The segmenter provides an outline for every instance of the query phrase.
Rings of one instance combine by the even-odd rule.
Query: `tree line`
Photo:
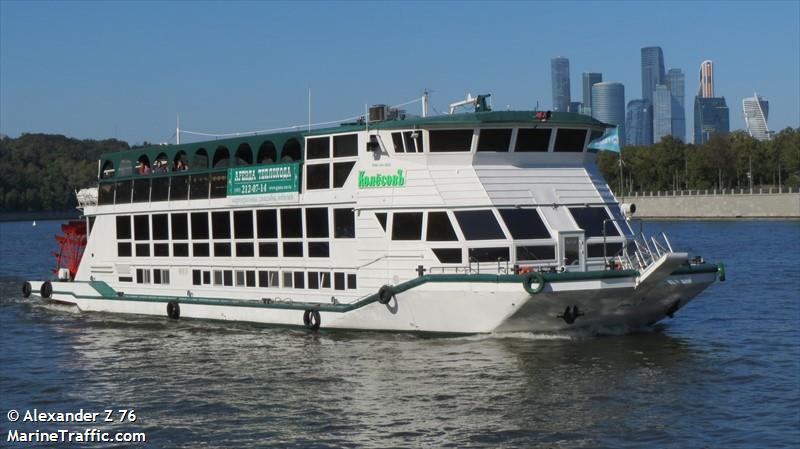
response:
[[[755,188],[782,187],[800,187],[800,128],[787,128],[775,134],[771,141],[757,141],[743,131],[736,131],[726,135],[713,135],[708,142],[698,145],[684,143],[670,136],[665,137],[658,143],[648,146],[625,146],[620,153],[604,151],[598,153],[597,164],[612,190],[619,195],[621,187],[625,194],[648,191],[724,189],[749,189],[751,185]],[[622,169],[619,163],[620,154],[622,158]]]
[[[618,193],[621,179],[624,193],[640,191],[749,188],[752,166],[752,184],[755,188],[785,186],[800,187],[800,128],[787,128],[775,135],[771,141],[758,141],[739,131],[724,135],[715,135],[706,143],[699,145],[687,144],[671,137],[665,137],[658,143],[647,147],[627,146],[622,149],[622,169],[620,174],[619,153],[600,151],[596,162],[612,190]],[[23,134],[15,139],[4,135],[0,140],[0,202],[3,212],[40,211],[61,211],[73,209],[76,205],[75,190],[95,184],[97,173],[97,161],[102,153],[127,150],[136,147],[118,139],[95,140],[83,140],[48,134]]]

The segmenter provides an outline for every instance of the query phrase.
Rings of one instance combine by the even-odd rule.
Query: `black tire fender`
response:
[[[378,292],[378,302],[385,305],[389,303],[395,294],[394,290],[392,286],[387,284],[381,287]]]
[[[176,320],[180,318],[180,307],[178,302],[174,301],[171,301],[167,303],[167,316],[172,319]]]
[[[541,273],[537,272],[530,272],[525,275],[522,282],[525,290],[530,294],[535,294],[539,293],[544,289],[546,281]]]
[[[319,311],[310,309],[305,311],[303,315],[303,321],[304,325],[307,329],[317,331],[320,327],[321,323],[321,319]]]
[[[24,298],[29,298],[32,292],[32,287],[30,283],[31,282],[25,281],[22,286],[22,293]]]
[[[51,297],[53,289],[52,290],[52,285],[50,281],[45,281],[41,286],[40,290],[40,294],[42,298],[47,299]]]

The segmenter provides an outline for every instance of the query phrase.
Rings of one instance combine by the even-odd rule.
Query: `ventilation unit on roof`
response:
[[[369,108],[369,121],[372,122],[384,121],[387,119],[389,107],[383,104],[374,105]]]

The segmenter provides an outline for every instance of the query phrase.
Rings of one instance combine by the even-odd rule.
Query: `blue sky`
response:
[[[605,81],[623,82],[627,101],[641,97],[640,47],[656,45],[663,47],[666,67],[680,67],[686,75],[687,134],[691,134],[692,103],[697,89],[699,64],[706,58],[715,62],[715,94],[726,97],[731,113],[731,129],[744,128],[740,100],[756,91],[770,100],[770,128],[800,127],[800,1],[757,2],[559,2],[555,3],[411,2],[292,2],[26,2],[2,0],[0,4],[0,132],[14,137],[24,132],[60,133],[80,138],[116,137],[131,142],[168,140],[174,132],[176,114],[180,112],[182,128],[210,132],[236,132],[302,124],[307,121],[307,91],[312,88],[312,122],[335,120],[360,114],[367,103],[397,104],[415,98],[426,88],[432,89],[432,106],[440,112],[467,93],[491,93],[494,109],[551,108],[550,57],[563,56],[570,58],[573,101],[581,101],[580,75],[583,71],[602,71]]]

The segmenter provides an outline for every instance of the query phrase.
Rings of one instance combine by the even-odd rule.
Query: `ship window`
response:
[[[189,247],[188,243],[177,243],[173,244],[173,256],[176,257],[188,257],[189,255]]]
[[[213,237],[215,239],[227,239],[231,237],[230,228],[230,215],[228,211],[222,211],[218,212],[212,212],[211,216]]]
[[[254,257],[254,243],[236,242],[236,257]]]
[[[302,242],[283,242],[283,257],[303,257],[303,246]]]
[[[188,239],[188,215],[185,213],[178,213],[176,214],[171,214],[172,240],[184,240]]]
[[[240,166],[248,165],[252,165],[253,160],[252,150],[248,143],[243,143],[238,146],[235,156],[237,165]]]
[[[140,243],[142,244],[137,244],[135,245],[136,255],[138,257],[149,257],[150,255],[150,247],[149,243]]]
[[[576,129],[558,129],[556,136],[554,151],[559,152],[582,152],[585,142],[587,130],[583,129],[580,130]]]
[[[499,209],[500,214],[508,229],[513,239],[540,239],[551,238],[550,234],[541,219],[536,209]]]
[[[225,198],[227,195],[227,172],[222,172],[218,173],[212,173],[210,176],[210,198]]]
[[[469,260],[473,262],[488,262],[509,261],[509,248],[505,247],[491,247],[489,248],[469,248]]]
[[[204,212],[197,212],[191,214],[191,223],[192,239],[209,239],[208,213]]]
[[[133,170],[132,165],[132,161],[127,159],[120,160],[117,176],[123,177],[130,176]]]
[[[467,240],[481,240],[504,239],[505,237],[492,211],[488,210],[474,210],[472,211],[456,211],[454,214],[459,224],[464,235]]]
[[[333,157],[340,157],[357,156],[358,152],[358,134],[349,134],[347,135],[342,135],[334,136],[334,142]]]
[[[300,289],[304,288],[305,284],[305,273],[303,272],[294,272],[294,288]]]
[[[306,187],[308,190],[323,189],[330,189],[330,164],[324,163],[326,164],[321,164],[307,165]]]
[[[115,173],[114,167],[112,161],[107,160],[104,163],[101,170],[100,177],[101,179],[105,179],[114,177]]]
[[[403,133],[403,139],[405,144],[406,152],[409,153],[419,152],[419,153],[423,152],[423,135],[422,131],[408,131]]]
[[[200,175],[192,175],[190,178],[190,199],[209,199],[209,174],[202,174]]]
[[[338,188],[343,187],[351,172],[355,164],[355,161],[348,162],[338,162],[333,164],[334,180],[333,187]]]
[[[249,287],[255,287],[256,285],[256,274],[254,270],[250,270],[246,271],[246,286]]]
[[[261,242],[258,244],[259,248],[259,257],[278,257],[278,247],[276,242]]]
[[[138,157],[136,168],[137,174],[142,175],[146,175],[150,174],[152,170],[151,171],[150,161],[147,155],[144,154]]]
[[[238,286],[245,286],[245,273],[246,272],[237,270],[235,273],[235,281],[236,279],[235,285]]]
[[[330,158],[330,138],[326,136],[326,137],[307,139],[306,146],[306,160],[317,159]]]
[[[306,220],[305,219],[306,227],[306,236],[313,238],[325,238],[329,237],[328,214],[327,208],[305,208]]]
[[[277,271],[272,271],[260,270],[258,273],[258,287],[279,287],[279,279]]]
[[[399,132],[393,132],[391,134],[395,153],[404,153],[403,140],[401,133]]]
[[[283,287],[286,288],[291,288],[293,285],[293,273],[291,272],[283,272]]]
[[[137,215],[133,217],[134,219],[134,230],[135,240],[150,240],[149,217],[146,215]]]
[[[201,270],[193,270],[192,273],[192,284],[195,285],[202,285],[202,274]]]
[[[128,180],[126,181],[120,181],[116,183],[115,188],[116,192],[115,197],[115,204],[125,204],[131,202],[132,186],[132,181]]]
[[[308,274],[308,288],[311,289],[315,289],[313,290],[319,289],[319,272],[309,271]]]
[[[204,271],[203,272],[203,285],[210,285],[211,283],[211,272],[206,270]]]
[[[169,257],[169,244],[167,243],[159,243],[153,245],[153,255],[156,257]]]
[[[169,240],[168,229],[168,219],[167,214],[155,214],[151,216],[153,240]]]
[[[162,270],[158,269],[154,269],[153,272],[153,284],[161,284],[162,282]]]
[[[132,253],[131,243],[118,243],[117,246],[117,253],[118,257],[131,257]]]
[[[324,289],[330,289],[331,287],[331,279],[330,272],[321,272],[320,275],[320,279],[321,287]]]
[[[480,131],[477,151],[482,151],[505,152],[509,151],[512,131],[511,129],[482,129]]]
[[[334,275],[334,289],[337,290],[345,290],[345,274],[341,272],[335,272]]]
[[[188,159],[187,155],[185,151],[178,151],[173,159],[173,166],[172,171],[183,171],[188,169]]]
[[[117,239],[131,239],[131,216],[116,216],[116,235]]]
[[[466,130],[433,130],[429,131],[430,147],[430,152],[469,152],[471,149],[473,130],[470,129]]]
[[[246,210],[242,211],[234,211],[234,234],[237,239],[245,239],[253,238],[253,214],[251,210]]]
[[[462,252],[461,248],[433,248],[432,250],[436,256],[440,263],[456,263],[458,264],[462,263]]]
[[[277,238],[277,211],[273,209],[267,210],[259,210],[256,212],[257,218],[257,228],[258,238]]]
[[[133,186],[133,202],[149,202],[150,186],[151,179],[135,179]]]
[[[170,183],[170,178],[165,176],[166,177],[158,177],[152,179],[152,188],[150,201],[154,202],[159,201],[164,201],[168,200]]]
[[[330,250],[329,249],[329,242],[308,242],[308,253],[309,257],[313,257],[322,258],[329,257]]]
[[[224,270],[223,273],[223,285],[226,286],[232,286],[233,284],[233,275],[232,270]]]
[[[98,205],[106,205],[114,203],[114,183],[106,183],[98,185]]]
[[[213,285],[222,285],[223,281],[223,275],[222,270],[214,270],[213,274],[214,280]]]
[[[603,237],[603,231],[604,221],[610,218],[604,207],[571,207],[569,210],[575,220],[577,226],[584,230],[587,237]],[[612,221],[608,221],[605,225],[606,236],[619,236],[617,229]]]
[[[270,164],[275,163],[277,158],[277,154],[276,149],[272,141],[265,141],[260,146],[257,158],[258,164]]]
[[[187,200],[189,191],[189,176],[185,175],[171,177],[171,183],[169,193],[169,198],[171,201],[180,200]]]
[[[223,168],[229,166],[229,162],[230,156],[227,147],[223,146],[219,146],[214,153],[212,167],[215,168]]]
[[[146,269],[136,269],[136,273],[137,283],[141,283],[148,284],[150,283],[150,270]]]
[[[298,238],[302,237],[302,224],[301,209],[297,208],[293,208],[291,209],[281,209],[281,237],[286,238]]]
[[[387,213],[375,213],[376,218],[379,222],[384,231],[385,232],[387,228]]]
[[[213,244],[214,250],[214,257],[231,257],[231,248],[230,243],[221,243],[217,242]]]
[[[347,288],[350,289],[357,289],[357,275],[355,274],[348,274],[347,277]]]
[[[152,171],[154,173],[168,173],[170,170],[170,164],[166,154],[162,152],[157,155],[154,161],[154,165]]]
[[[192,163],[192,166],[189,168],[202,169],[208,169],[208,154],[204,148],[199,148],[195,153]]]
[[[547,260],[555,260],[555,246],[516,246],[516,259],[520,261]]]
[[[422,212],[396,212],[393,216],[392,240],[420,240],[422,232]]]
[[[431,212],[428,214],[427,233],[426,241],[457,241],[458,239],[446,212]]]
[[[614,242],[607,242],[605,245],[605,254],[603,249],[604,245],[602,243],[596,244],[591,244],[587,245],[587,257],[594,258],[610,257],[614,256],[621,251],[623,247],[622,243]]]
[[[552,129],[542,129],[520,128],[517,134],[517,138],[515,148],[515,152],[547,152],[548,150]]]
[[[297,139],[291,138],[285,142],[282,148],[281,155],[281,161],[286,162],[293,161],[297,161],[301,160],[301,149],[300,144]]]
[[[347,208],[342,209],[334,209],[334,238],[355,238],[355,217],[353,209]]]
[[[598,139],[603,136],[604,132],[603,131],[593,130],[592,130],[590,134],[590,142],[595,140]]]
[[[119,282],[129,282],[127,283],[133,282],[133,277],[129,276],[120,276],[119,278]]]
[[[195,243],[191,246],[193,246],[193,257],[210,257],[209,244],[205,243]]]

